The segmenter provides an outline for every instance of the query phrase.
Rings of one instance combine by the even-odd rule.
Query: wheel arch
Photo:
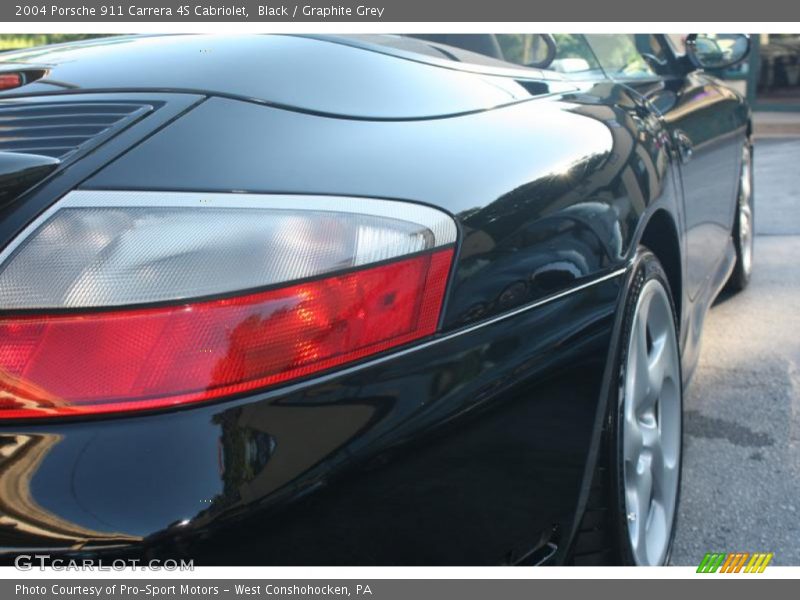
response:
[[[640,244],[644,245],[655,254],[665,271],[671,290],[679,323],[682,321],[683,297],[683,274],[681,250],[677,227],[674,218],[667,210],[660,208],[651,215],[646,224],[640,239]]]

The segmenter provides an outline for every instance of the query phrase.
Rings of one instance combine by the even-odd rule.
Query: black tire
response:
[[[739,186],[737,194],[737,203],[732,235],[733,240],[736,251],[736,263],[726,286],[727,290],[734,293],[744,290],[749,284],[752,273],[752,257],[753,253],[752,242],[752,236],[754,236],[754,216],[755,212],[752,159],[752,146],[748,143],[743,149],[743,155]],[[742,213],[741,207],[744,202],[749,204],[750,214],[751,240],[742,240],[742,229],[741,225]],[[750,243],[750,250],[749,264],[745,257],[744,245]],[[744,180],[745,176],[749,181],[749,193],[745,199]]]
[[[628,528],[622,466],[622,438],[620,425],[620,414],[622,407],[621,391],[625,377],[628,343],[633,330],[633,320],[638,300],[646,283],[654,279],[663,286],[669,300],[677,342],[677,319],[667,276],[656,256],[645,247],[640,247],[633,267],[635,271],[625,303],[622,328],[614,364],[614,377],[608,399],[607,412],[602,433],[600,450],[594,472],[587,505],[570,552],[569,563],[577,565],[633,565],[637,564],[632,552]],[[668,563],[675,534],[680,496],[682,440],[677,468],[677,490],[674,515],[669,535],[665,563]],[[683,393],[679,388],[681,431],[683,431],[682,416]]]

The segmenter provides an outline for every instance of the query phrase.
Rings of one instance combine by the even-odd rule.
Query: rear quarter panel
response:
[[[627,265],[646,215],[660,206],[674,210],[674,188],[666,146],[656,120],[617,86],[598,83],[572,93],[453,118],[404,121],[330,118],[229,99],[210,98],[84,181],[80,187],[99,189],[162,189],[363,195],[428,203],[454,214],[460,228],[459,248],[440,335],[425,344],[306,381],[222,403],[137,417],[54,423],[7,424],[0,427],[0,446],[7,455],[0,477],[0,504],[11,519],[0,530],[0,545],[8,552],[31,546],[93,549],[121,543],[133,552],[166,556],[185,553],[205,564],[504,564],[517,562],[549,540],[559,545],[556,561],[564,560],[597,433],[598,412],[622,278],[614,277],[580,288]]]

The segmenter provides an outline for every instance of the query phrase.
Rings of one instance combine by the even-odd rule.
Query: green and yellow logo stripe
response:
[[[755,553],[740,552],[736,553],[706,553],[697,569],[697,573],[763,573],[766,568],[771,561],[774,555],[773,553]]]

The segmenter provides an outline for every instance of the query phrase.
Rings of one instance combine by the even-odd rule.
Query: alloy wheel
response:
[[[665,288],[660,281],[653,279],[644,284],[636,304],[627,351],[625,375],[622,385],[622,455],[627,526],[633,558],[639,565],[656,565],[665,563],[670,544],[678,493],[681,443],[681,389],[679,355],[672,308]]]
[[[753,226],[752,183],[752,162],[749,148],[745,147],[743,153],[738,207],[739,213],[739,238],[742,267],[746,276],[750,275],[752,268],[753,245],[754,241]]]

